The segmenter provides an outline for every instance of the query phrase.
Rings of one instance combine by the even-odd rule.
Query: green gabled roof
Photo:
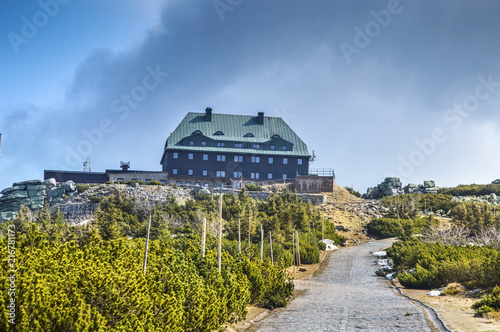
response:
[[[278,135],[284,140],[293,144],[293,151],[265,150],[258,150],[259,154],[291,155],[296,156],[310,156],[306,145],[286,123],[282,118],[276,117],[264,117],[263,124],[258,124],[256,116],[237,115],[227,114],[212,114],[212,121],[205,121],[205,113],[193,113],[189,112],[169,137],[165,146],[165,150],[175,149],[190,150],[202,150],[217,152],[256,153],[256,150],[246,149],[237,149],[229,147],[198,147],[184,146],[182,143],[182,139],[190,136],[197,130],[201,131],[203,136],[216,141],[237,142],[264,143],[272,140],[272,135]],[[218,131],[222,131],[225,135],[213,135]],[[252,133],[255,137],[243,137],[248,133]]]

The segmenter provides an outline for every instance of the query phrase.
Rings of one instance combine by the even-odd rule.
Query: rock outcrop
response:
[[[402,187],[402,183],[399,178],[393,177],[387,177],[384,181],[376,187],[371,187],[367,189],[367,193],[362,196],[364,198],[373,199],[377,199],[381,198],[385,196],[393,196],[405,193]]]
[[[0,197],[0,222],[12,220],[16,217],[21,206],[25,206],[33,210],[40,210],[46,202],[52,205],[65,201],[63,199],[73,196],[76,192],[76,187],[73,181],[58,183],[53,178],[45,180],[30,180],[14,183],[12,187],[8,187],[1,191],[2,197]]]
[[[418,193],[425,194],[429,193],[433,193],[436,194],[438,190],[438,187],[436,186],[434,181],[424,181],[424,185],[409,184],[403,188],[405,194]]]
[[[372,199],[378,199],[382,198],[386,196],[393,196],[402,194],[419,193],[425,194],[426,193],[437,193],[438,189],[434,181],[424,181],[423,185],[412,184],[402,187],[402,183],[399,178],[393,177],[388,177],[380,184],[376,187],[371,187],[367,189],[367,193],[362,196],[363,198]]]

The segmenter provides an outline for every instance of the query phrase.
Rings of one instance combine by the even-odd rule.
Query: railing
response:
[[[317,169],[310,169],[309,172],[309,176],[331,176],[335,177],[335,174],[333,169],[327,168],[319,168]]]

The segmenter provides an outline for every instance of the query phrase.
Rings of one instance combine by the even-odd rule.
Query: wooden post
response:
[[[272,241],[271,231],[269,231],[270,241],[270,252],[272,265],[274,265],[273,256]]]
[[[317,241],[315,229],[315,225],[313,221],[313,233],[314,243],[317,248]]]
[[[250,237],[251,239],[251,228],[250,219],[251,221],[250,216],[250,211],[249,213],[248,228],[248,248],[250,248],[251,241]]]
[[[295,274],[295,259],[296,261],[295,252],[295,231],[293,231],[292,240],[292,248],[293,248],[292,250],[293,258],[292,262],[293,266],[293,274]]]
[[[241,254],[241,223],[239,218],[238,223],[238,244],[239,254]]]
[[[308,217],[308,243],[310,246],[310,220]]]
[[[261,256],[261,262],[263,262],[263,249],[264,243],[263,245],[264,239],[264,235],[263,226],[261,223],[261,248],[260,252]]]
[[[324,217],[322,220],[322,240],[324,240]]]
[[[148,224],[146,237],[145,248],[144,258],[143,267],[143,272],[145,275],[146,271],[147,261],[148,248],[150,232],[151,220],[151,215],[150,213],[148,220]]]
[[[222,185],[221,188],[219,200],[219,221],[218,240],[218,271],[221,272],[221,257],[222,237],[222,190]]]
[[[299,269],[301,265],[300,256],[300,243],[299,234],[297,230],[297,259]]]
[[[202,238],[201,249],[202,257],[205,257],[205,253],[206,239],[206,218],[203,218],[202,225]]]

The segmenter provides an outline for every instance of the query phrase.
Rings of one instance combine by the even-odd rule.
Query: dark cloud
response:
[[[119,160],[131,160],[133,168],[158,169],[164,141],[187,111],[201,111],[210,104],[216,112],[246,114],[264,111],[269,115],[282,116],[319,156],[313,167],[335,167],[340,184],[353,185],[359,190],[381,181],[386,173],[397,170],[399,156],[406,156],[415,149],[415,140],[427,138],[435,127],[443,126],[441,114],[474,91],[478,76],[492,74],[500,81],[497,32],[500,24],[495,16],[499,5],[493,1],[477,3],[421,1],[316,1],[245,1],[220,16],[211,1],[167,1],[158,24],[139,45],[120,53],[104,49],[91,50],[75,70],[62,99],[52,107],[9,107],[1,117],[4,142],[1,170],[3,174],[0,185],[6,186],[22,177],[40,177],[44,168],[79,169],[88,152],[93,157],[94,171],[117,167]],[[372,11],[379,13],[394,5],[401,7],[399,13],[391,15],[390,21],[346,62],[340,43],[355,44],[356,28],[364,29],[375,21]],[[441,160],[437,154],[432,156],[407,179],[417,182],[428,176],[445,178],[445,166],[435,169],[435,176],[427,170],[426,165],[437,165]],[[439,147],[450,159],[460,149],[451,139]],[[489,108],[470,117],[469,125],[493,116]]]

